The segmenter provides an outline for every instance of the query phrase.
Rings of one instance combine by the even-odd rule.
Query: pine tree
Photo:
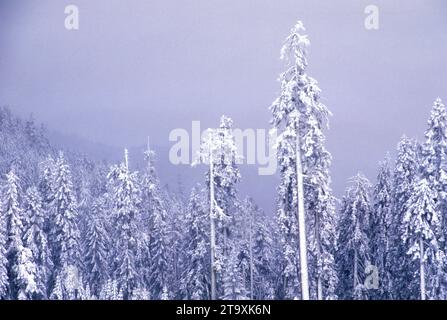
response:
[[[430,117],[428,121],[428,128],[425,133],[426,142],[422,145],[421,168],[421,174],[427,181],[431,189],[435,191],[435,210],[439,211],[442,228],[436,231],[436,237],[440,245],[439,253],[440,257],[445,255],[447,248],[447,243],[445,239],[445,234],[447,230],[447,136],[447,111],[441,99],[437,98],[433,105]],[[447,291],[440,283],[447,284],[447,261],[443,261],[438,264],[438,270],[434,271],[430,278],[438,288],[436,293],[432,293],[432,298],[445,299],[447,296]]]
[[[112,211],[113,223],[115,228],[113,236],[115,245],[114,254],[113,276],[118,285],[118,290],[122,292],[124,300],[131,299],[133,290],[141,287],[141,278],[136,267],[136,262],[138,250],[138,245],[136,237],[137,233],[137,223],[138,207],[141,200],[140,190],[136,173],[129,170],[127,149],[125,151],[125,161],[118,166],[113,166],[108,176],[109,182],[111,187],[113,207]]]
[[[389,293],[389,299],[400,299],[404,300],[411,299],[417,299],[419,295],[418,281],[414,281],[414,277],[417,267],[414,262],[406,253],[407,251],[402,241],[403,232],[402,223],[406,210],[407,203],[413,191],[414,182],[417,178],[419,173],[418,144],[416,141],[403,136],[397,147],[397,155],[393,174],[392,195],[392,220],[390,228],[390,242],[391,244],[385,268],[388,272],[390,276],[390,282],[389,286],[391,290]]]
[[[100,293],[99,298],[101,300],[123,300],[123,295],[122,291],[119,290],[117,280],[108,279],[106,282],[103,286]]]
[[[63,290],[57,294],[53,292],[52,296],[61,299],[66,299],[70,297],[79,298],[78,292],[80,285],[79,281],[72,286],[67,287],[68,282],[67,277],[74,276],[79,280],[79,275],[82,270],[82,265],[80,249],[80,235],[77,223],[78,213],[77,201],[74,194],[71,174],[69,166],[66,161],[61,151],[55,165],[54,180],[54,194],[52,204],[53,230],[51,234],[51,244],[53,259],[55,270],[55,286],[59,286],[57,289]]]
[[[54,159],[50,155],[46,160],[40,163],[40,171],[41,171],[38,189],[42,197],[42,207],[44,211],[46,211],[45,227],[45,231],[48,233],[50,227],[49,224],[50,220],[54,218],[49,215],[55,212],[51,212],[50,208],[53,202],[53,198],[55,194],[54,189],[54,180],[55,168],[56,164]]]
[[[337,257],[340,277],[340,281],[338,291],[339,296],[344,299],[364,299],[368,298],[365,285],[365,271],[370,262],[369,234],[370,222],[370,218],[372,210],[372,205],[370,199],[370,191],[371,185],[367,178],[360,174],[350,179],[351,185],[347,190],[343,202],[341,212],[341,218],[339,234],[339,244]]]
[[[101,197],[94,201],[91,211],[88,217],[86,237],[84,241],[85,252],[84,263],[86,271],[87,280],[92,290],[92,294],[98,297],[100,293],[101,288],[109,278],[110,272],[108,265],[108,257],[107,253],[110,249],[110,241],[106,223],[106,218],[104,213],[105,209],[105,199]]]
[[[45,213],[42,207],[42,199],[36,187],[30,187],[26,193],[26,200],[25,213],[26,219],[24,239],[24,243],[31,251],[37,268],[36,281],[37,290],[36,295],[32,298],[39,299],[46,299],[48,295],[49,282],[51,273],[53,266],[47,235],[44,231]]]
[[[7,298],[9,278],[8,277],[7,266],[8,264],[6,246],[7,239],[6,224],[6,217],[5,213],[2,208],[0,211],[0,299],[5,299]]]
[[[392,218],[392,184],[391,161],[388,154],[384,161],[380,163],[378,176],[377,177],[377,182],[374,188],[374,208],[371,219],[370,235],[371,235],[370,243],[372,264],[378,268],[380,282],[379,287],[376,292],[372,292],[372,298],[377,299],[387,299],[391,290],[391,285],[387,268],[388,254],[391,245],[390,241],[390,237]]]
[[[139,225],[140,241],[138,257],[139,257],[137,262],[139,271],[141,270],[143,284],[148,288],[150,287],[151,267],[150,247],[153,212],[153,208],[157,198],[158,198],[159,186],[159,182],[156,170],[155,169],[155,162],[156,156],[155,152],[151,150],[148,137],[148,143],[147,148],[144,153],[144,158],[146,165],[143,171],[141,179],[141,202],[140,207],[141,211],[138,217],[139,218],[138,225]]]
[[[17,299],[22,300],[29,300],[31,299],[40,293],[39,290],[38,285],[36,282],[38,275],[38,270],[34,260],[33,254],[29,248],[23,247],[17,252],[17,264],[13,267],[13,271],[16,276],[17,285],[18,289],[17,295]]]
[[[5,217],[6,225],[6,248],[8,264],[7,264],[9,283],[9,297],[12,299],[17,299],[18,292],[17,275],[14,271],[17,266],[21,248],[23,248],[22,238],[23,226],[22,224],[23,220],[23,212],[20,207],[19,200],[21,189],[20,191],[19,179],[15,173],[14,169],[11,169],[6,176],[6,183],[3,187],[2,202],[3,216]]]
[[[243,277],[240,269],[238,265],[238,255],[239,249],[233,245],[229,251],[225,259],[225,267],[223,271],[222,284],[223,294],[221,298],[224,300],[246,300],[248,299]]]
[[[168,212],[167,219],[167,229],[168,235],[167,239],[168,253],[168,273],[170,276],[168,280],[169,284],[167,287],[169,295],[172,299],[181,299],[181,282],[182,278],[184,262],[187,258],[183,249],[184,239],[184,235],[186,231],[185,223],[187,214],[187,209],[188,205],[181,196],[180,194],[173,193],[166,190],[165,194],[166,210]]]
[[[408,202],[406,211],[403,220],[404,232],[402,238],[408,250],[406,253],[419,263],[419,274],[420,296],[421,300],[425,300],[429,292],[427,292],[427,279],[431,274],[432,270],[437,270],[437,264],[441,263],[440,250],[436,234],[441,227],[440,222],[440,215],[437,209],[435,200],[436,198],[436,191],[430,188],[429,182],[423,177],[418,183],[414,185],[414,191]],[[428,298],[436,298],[429,295]]]
[[[435,199],[441,209],[445,209],[443,203],[447,195],[447,112],[440,98],[438,98],[434,103],[428,123],[428,128],[425,133],[426,140],[422,147],[422,174],[424,178],[426,178],[432,189],[436,190],[438,194]]]
[[[236,213],[234,223],[236,227],[233,237],[233,241],[237,242],[237,247],[239,248],[238,259],[238,263],[241,274],[244,280],[244,285],[247,290],[247,293],[250,300],[254,300],[255,275],[256,273],[253,249],[254,246],[255,216],[259,215],[257,206],[251,198],[247,197],[242,203],[238,205],[240,208]]]
[[[151,258],[150,279],[150,290],[152,299],[162,299],[164,288],[168,289],[168,263],[167,230],[167,226],[166,221],[167,217],[167,213],[165,209],[164,204],[159,194],[154,194],[152,212],[152,228],[150,234],[150,254]]]
[[[186,227],[186,231],[184,235],[184,249],[185,253],[184,268],[184,272],[181,281],[182,296],[184,299],[199,300],[206,300],[210,299],[210,274],[208,273],[210,261],[208,222],[208,211],[206,207],[207,202],[202,199],[201,194],[204,191],[199,187],[192,189],[185,223]]]
[[[7,236],[6,247],[8,264],[9,294],[10,299],[29,299],[37,293],[36,277],[37,271],[31,250],[25,246],[22,240],[23,239],[25,218],[23,209],[20,204],[22,200],[22,195],[19,178],[12,168],[6,176],[6,183],[4,187],[3,199],[3,214],[6,218],[6,232]]]
[[[310,43],[306,35],[301,34],[306,30],[300,20],[292,29],[281,51],[281,57],[286,63],[286,71],[280,75],[281,92],[270,108],[273,115],[272,125],[280,132],[276,142],[278,161],[281,178],[281,183],[278,189],[278,214],[284,245],[284,293],[286,298],[297,298],[300,294],[303,300],[308,300],[310,296],[308,261],[308,236],[305,226],[310,222],[311,234],[316,234],[310,245],[313,261],[311,268],[312,280],[315,280],[316,298],[323,299],[323,293],[329,298],[334,297],[334,285],[336,281],[333,254],[330,248],[334,247],[335,233],[325,227],[325,223],[332,221],[335,217],[334,200],[331,194],[329,173],[330,155],[324,147],[324,135],[322,131],[327,122],[329,111],[319,100],[320,90],[315,80],[306,74],[307,64],[307,49]],[[300,279],[295,279],[295,269],[299,269]],[[328,237],[322,237],[328,230],[332,234]],[[293,233],[299,233],[296,240]],[[293,265],[299,262],[299,267]]]
[[[236,211],[237,197],[236,185],[240,180],[240,174],[237,164],[238,156],[234,138],[232,132],[232,119],[222,115],[219,129],[209,129],[202,142],[200,153],[200,162],[209,164],[209,170],[206,176],[209,198],[210,240],[211,263],[210,267],[211,295],[211,299],[214,300],[218,297],[218,283],[222,280],[217,278],[228,252],[234,226],[234,216]]]
[[[332,300],[337,298],[336,289],[339,281],[336,268],[335,257],[337,246],[337,220],[335,204],[336,201],[329,186],[330,179],[326,170],[314,173],[315,178],[311,178],[312,174],[306,172],[306,178],[310,178],[307,184],[307,191],[306,202],[307,212],[311,215],[309,219],[309,239],[310,265],[312,296],[319,300],[325,299]]]
[[[253,299],[258,300],[274,299],[276,296],[274,284],[275,284],[274,273],[275,275],[275,266],[276,261],[274,257],[272,230],[271,222],[265,213],[256,208],[255,208],[252,221],[252,250],[253,294]]]

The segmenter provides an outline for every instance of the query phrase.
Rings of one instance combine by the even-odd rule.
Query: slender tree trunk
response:
[[[254,293],[253,295],[254,286],[253,281],[254,283],[253,277],[254,279],[254,274],[253,251],[252,236],[253,220],[253,213],[251,213],[250,216],[250,220],[249,239],[249,245],[250,265],[250,297],[252,301],[253,299]]]
[[[215,230],[214,207],[214,203],[215,199],[214,194],[214,166],[211,151],[210,154],[210,173],[209,175],[210,183],[210,232],[211,258],[211,299],[216,301],[216,282],[215,261]]]
[[[424,246],[422,237],[421,236],[419,240],[420,252],[420,256],[421,254],[420,261],[420,288],[421,300],[425,300],[426,299],[426,295],[425,276],[424,255]]]
[[[300,136],[299,130],[296,130],[296,164],[297,186],[298,201],[297,212],[299,239],[300,265],[301,280],[301,284],[302,300],[309,300],[308,268],[307,261],[307,245],[306,236],[305,217],[304,194],[303,174],[302,165],[301,159]]]
[[[357,251],[358,250],[354,249],[354,253],[353,270],[353,298],[355,298],[355,294],[357,285],[358,285],[357,280],[358,274],[357,276],[358,270],[358,256]]]
[[[321,252],[320,228],[319,213],[316,213],[315,218],[315,237],[316,241],[317,259],[317,263],[321,262],[322,257]],[[322,270],[317,270],[317,300],[323,300],[323,294],[322,275]]]
[[[128,168],[128,151],[126,148],[124,154],[125,152],[125,166],[127,170]]]

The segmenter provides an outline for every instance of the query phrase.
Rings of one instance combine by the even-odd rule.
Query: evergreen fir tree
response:
[[[388,294],[391,290],[391,286],[389,272],[387,269],[387,262],[389,258],[388,254],[391,245],[390,241],[390,237],[392,218],[392,184],[391,161],[388,154],[386,159],[380,163],[378,176],[377,177],[377,182],[374,188],[374,208],[371,219],[371,225],[370,232],[371,238],[370,244],[372,264],[378,268],[380,282],[379,283],[379,288],[371,293],[371,298],[378,299],[385,299],[390,298]]]
[[[210,252],[212,261],[210,267],[211,295],[211,299],[215,300],[219,296],[218,291],[221,290],[221,271],[228,253],[229,248],[228,246],[233,236],[235,226],[234,220],[237,209],[237,196],[236,185],[240,180],[240,174],[237,164],[238,157],[237,149],[232,131],[233,120],[223,115],[218,129],[209,129],[203,139],[199,156],[201,163],[206,163],[210,166],[206,176],[209,199],[210,237]]]
[[[60,292],[51,294],[59,299],[66,299],[69,297],[74,297],[79,298],[78,293],[79,287],[74,286],[67,287],[67,277],[74,275],[79,275],[82,270],[82,265],[80,249],[80,235],[78,227],[78,211],[77,201],[74,194],[71,174],[69,166],[66,161],[62,152],[61,152],[56,162],[54,176],[54,194],[52,204],[53,230],[51,234],[51,244],[54,265],[55,283],[55,290],[61,290]]]
[[[23,209],[21,206],[22,195],[19,178],[12,168],[6,176],[6,183],[3,190],[3,216],[6,217],[6,231],[7,237],[6,246],[8,265],[7,263],[9,283],[9,299],[31,299],[37,292],[36,276],[37,271],[31,250],[24,245],[23,241],[25,217]]]
[[[274,256],[273,244],[274,240],[272,236],[272,226],[266,214],[257,209],[254,211],[253,220],[252,240],[253,252],[253,299],[257,300],[276,299],[275,286],[274,287],[275,281],[274,277],[275,273],[275,266],[276,260]]]
[[[8,262],[7,258],[6,245],[7,236],[6,231],[6,217],[4,211],[0,209],[0,299],[6,299],[8,291],[8,277],[7,266]]]
[[[423,300],[430,298],[437,298],[431,295],[427,285],[427,281],[432,275],[433,270],[437,270],[437,264],[442,263],[442,255],[440,255],[440,247],[436,236],[437,232],[441,227],[440,222],[440,214],[437,210],[436,201],[436,191],[430,188],[429,182],[423,177],[414,187],[414,191],[407,204],[403,222],[404,232],[402,238],[408,250],[407,254],[417,261],[419,266],[418,275],[419,273],[420,299]],[[431,293],[437,292],[436,288],[432,288]]]
[[[186,231],[184,235],[184,252],[185,250],[184,270],[181,281],[182,296],[184,299],[199,300],[206,300],[210,299],[210,276],[208,271],[210,262],[209,237],[208,226],[208,211],[206,205],[207,202],[202,199],[201,194],[204,191],[199,187],[192,189],[185,223],[186,227]]]
[[[122,292],[124,300],[131,299],[133,290],[141,287],[141,276],[136,268],[136,264],[138,249],[138,243],[136,237],[138,233],[137,224],[138,207],[141,200],[140,190],[136,173],[129,170],[127,149],[125,152],[125,162],[117,166],[113,166],[108,176],[111,189],[113,206],[112,210],[113,224],[115,228],[113,236],[115,245],[114,250],[113,278],[117,281],[118,290]]]
[[[337,258],[340,276],[340,280],[338,291],[339,296],[343,299],[368,299],[368,294],[365,285],[365,271],[370,263],[370,241],[369,237],[370,219],[372,211],[372,205],[370,199],[370,191],[371,185],[367,178],[360,174],[350,179],[351,185],[347,191],[343,201],[341,212],[341,218],[339,234],[339,244]]]
[[[44,231],[45,213],[42,207],[42,199],[37,188],[35,187],[30,187],[26,193],[26,200],[25,213],[26,219],[24,240],[25,245],[31,250],[37,268],[36,281],[37,291],[34,297],[36,299],[46,299],[49,293],[48,291],[51,272],[53,268],[53,263],[51,257],[51,252],[49,246],[47,234]]]
[[[238,255],[239,249],[232,246],[226,257],[225,266],[222,277],[222,284],[223,294],[221,298],[224,300],[248,300],[246,289],[244,285],[244,280],[240,269],[238,265]]]
[[[110,241],[106,224],[106,218],[104,213],[105,209],[105,200],[101,197],[94,201],[91,212],[88,216],[86,237],[84,241],[85,252],[84,263],[86,271],[87,282],[89,283],[93,295],[99,296],[101,287],[103,286],[109,277],[110,273],[108,265],[108,257],[107,253],[110,249]]]
[[[411,299],[417,299],[419,296],[419,286],[417,281],[414,281],[414,275],[417,270],[415,263],[407,254],[407,250],[402,242],[402,238],[404,231],[402,226],[408,200],[412,194],[415,181],[419,173],[419,167],[418,145],[416,141],[403,136],[397,147],[397,156],[393,175],[392,196],[392,220],[390,228],[390,238],[389,240],[391,244],[385,268],[389,274],[390,278],[389,286],[391,289],[388,294],[390,299],[400,299],[404,300]]]
[[[150,253],[151,257],[150,280],[150,290],[152,299],[161,299],[165,286],[167,289],[169,275],[168,274],[168,258],[167,235],[167,229],[166,218],[167,214],[162,200],[158,194],[153,200],[152,216],[152,228],[150,234]]]
[[[270,108],[273,115],[272,123],[279,132],[276,143],[281,182],[278,188],[278,217],[281,227],[284,257],[284,298],[296,298],[300,296],[305,300],[310,299],[310,289],[314,289],[311,295],[319,299],[335,297],[335,285],[337,281],[333,256],[336,236],[335,229],[330,227],[335,218],[334,200],[330,186],[329,167],[332,158],[324,146],[325,138],[323,132],[330,112],[320,101],[320,91],[316,80],[306,75],[307,63],[307,49],[310,43],[306,35],[301,34],[306,30],[300,20],[292,29],[281,51],[281,57],[286,63],[286,71],[280,75],[281,92]],[[309,247],[312,260],[308,271],[308,251]],[[296,279],[296,270],[300,271],[300,279]],[[310,229],[308,234],[306,228]]]
[[[440,214],[439,218],[441,222],[442,227],[436,231],[436,237],[439,243],[440,248],[438,254],[443,257],[447,249],[447,243],[445,238],[445,234],[447,230],[447,139],[447,111],[441,99],[437,98],[433,105],[428,123],[428,128],[425,133],[426,142],[422,145],[421,168],[421,174],[427,181],[431,189],[436,191],[435,200],[436,209]],[[432,282],[435,282],[434,286],[438,288],[435,293],[431,293],[433,298],[443,299],[447,298],[447,290],[444,288],[447,283],[447,261],[442,261],[437,266],[438,270],[434,270],[430,278]]]

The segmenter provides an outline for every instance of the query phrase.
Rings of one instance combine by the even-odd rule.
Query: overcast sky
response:
[[[168,133],[175,128],[190,128],[192,120],[200,120],[204,128],[217,125],[220,115],[225,114],[233,118],[236,128],[268,128],[270,116],[268,108],[278,93],[279,85],[276,80],[283,67],[278,54],[283,40],[297,20],[303,20],[310,38],[309,74],[318,80],[323,93],[323,101],[333,113],[327,144],[334,158],[332,171],[335,189],[338,195],[342,192],[347,178],[362,170],[373,180],[376,166],[388,150],[393,150],[402,134],[420,138],[423,133],[433,100],[438,96],[447,100],[447,3],[441,0],[386,1],[368,0],[312,1],[296,0],[173,0],[129,1],[107,0],[38,1],[0,0],[0,104],[9,106],[20,115],[34,114],[35,118],[57,131],[118,147],[144,144],[148,134],[155,145],[169,147]],[[243,186],[244,190],[252,189],[262,201],[272,203],[274,198],[272,179],[251,177]],[[78,5],[80,12],[80,31],[69,31],[64,28],[64,7],[69,4]],[[371,3],[380,8],[380,30],[370,32],[364,28],[364,9]]]

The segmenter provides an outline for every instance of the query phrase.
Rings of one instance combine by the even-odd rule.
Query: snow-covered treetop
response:
[[[232,127],[233,123],[232,119],[224,115],[221,117],[219,129],[207,129],[203,137],[199,155],[200,163],[209,163],[211,157],[213,159],[213,163],[220,163],[229,166],[235,164],[239,157],[237,153],[237,148],[232,131]],[[197,166],[197,163],[192,164]]]
[[[447,137],[447,112],[442,100],[438,97],[435,101],[432,108],[430,117],[428,121],[428,128],[425,133],[426,138],[427,142],[436,141],[445,144]]]
[[[358,173],[356,176],[352,177],[349,181],[351,184],[347,191],[346,197],[350,199],[351,203],[352,215],[357,219],[362,220],[364,226],[369,226],[369,216],[372,210],[371,206],[370,195],[371,190],[372,186],[368,179],[362,174]]]
[[[307,66],[306,53],[307,48],[310,46],[310,42],[306,34],[302,34],[305,30],[303,23],[299,20],[291,30],[290,35],[287,37],[281,50],[281,59],[285,61],[290,66],[296,66],[303,71]]]

